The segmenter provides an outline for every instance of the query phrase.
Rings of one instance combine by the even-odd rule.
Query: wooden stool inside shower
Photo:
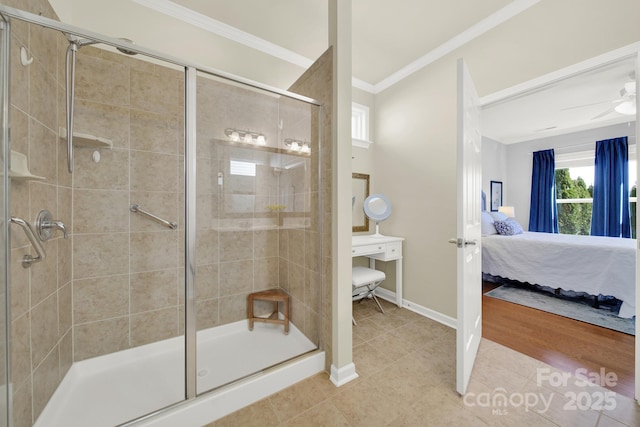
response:
[[[289,331],[290,308],[289,295],[281,289],[274,289],[248,294],[247,309],[247,314],[249,325],[249,331],[253,330],[254,322],[263,322],[267,323],[280,324],[284,325],[284,333],[288,335]],[[273,312],[267,317],[258,317],[254,315],[254,301],[269,301],[273,302]],[[283,319],[279,319],[279,303],[283,302]]]

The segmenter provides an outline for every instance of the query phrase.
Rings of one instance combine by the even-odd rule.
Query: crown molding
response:
[[[376,94],[381,92],[412,74],[429,65],[490,30],[505,22],[536,4],[541,0],[515,0],[506,6],[444,43],[408,65],[395,72],[386,78],[374,85],[374,93]]]
[[[610,63],[640,55],[640,42],[636,42],[608,52],[603,54],[549,73],[533,79],[487,95],[480,98],[479,102],[481,107],[485,108],[491,105],[525,93],[531,90],[540,88],[605,65]]]
[[[133,2],[212,33],[257,50],[290,63],[306,69],[310,67],[314,61],[304,56],[246,32],[197,12],[177,4],[169,0],[133,0]]]
[[[133,2],[225,38],[306,69],[310,67],[314,61],[304,56],[200,13],[179,5],[169,0],[132,0]],[[467,43],[531,7],[541,0],[515,0],[506,6],[434,49],[428,53],[375,84],[369,83],[356,78],[352,78],[352,86],[373,94],[379,93],[414,73],[452,52]]]

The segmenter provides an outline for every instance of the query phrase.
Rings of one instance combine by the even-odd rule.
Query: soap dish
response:
[[[45,177],[32,175],[28,168],[26,155],[11,149],[10,178],[17,180],[45,180]]]

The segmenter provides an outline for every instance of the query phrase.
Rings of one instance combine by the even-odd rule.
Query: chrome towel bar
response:
[[[140,208],[138,204],[132,204],[130,207],[130,211],[141,215],[149,219],[167,227],[171,229],[175,229],[178,227],[177,223],[166,220],[150,213]]]
[[[25,254],[22,260],[22,265],[25,269],[31,267],[32,263],[38,262],[42,261],[46,259],[46,253],[44,248],[36,236],[36,233],[31,224],[24,220],[20,218],[16,217],[10,217],[10,222],[14,223],[18,225],[22,228],[25,233],[31,244],[37,252],[36,258],[29,254]]]

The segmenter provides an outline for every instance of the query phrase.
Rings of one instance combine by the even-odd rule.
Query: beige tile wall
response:
[[[213,310],[207,318],[199,315],[198,329],[246,319],[246,300],[249,293],[274,288],[283,288],[291,297],[291,312],[293,323],[314,342],[318,342],[318,324],[319,266],[317,232],[310,232],[318,226],[317,194],[317,167],[312,164],[318,161],[317,137],[312,136],[310,118],[317,116],[316,108],[295,100],[268,95],[257,91],[231,85],[201,75],[198,80],[198,116],[197,129],[198,151],[198,191],[197,244],[198,250],[207,246],[206,252],[198,255],[197,297],[200,305],[208,304]],[[302,167],[273,172],[268,160],[276,153],[287,153],[282,141],[287,137],[316,142],[311,156],[299,157],[307,163]],[[223,131],[227,128],[255,131],[266,135],[268,150],[252,149],[251,145],[229,143]],[[252,159],[263,165],[257,165],[256,178],[229,176],[228,165],[230,159]],[[294,214],[298,221],[306,221],[307,226],[281,228],[291,210],[298,211]],[[288,204],[287,208],[280,218],[265,207],[269,204]],[[233,201],[248,195],[245,212],[234,213]],[[262,315],[270,310],[270,305],[256,303],[256,310]],[[296,189],[284,199],[273,195],[291,187]],[[219,273],[218,280],[211,276],[203,280],[200,272],[205,266],[207,273]],[[223,185],[219,186],[216,181],[219,172],[223,176]],[[264,230],[264,224],[272,227]]]
[[[71,242],[61,238],[61,233],[55,233],[53,238],[43,244],[47,254],[46,260],[26,269],[21,266],[21,259],[26,254],[34,254],[24,233],[17,225],[11,225],[10,291],[11,295],[11,332],[12,336],[11,357],[14,426],[31,426],[42,410],[72,364],[72,300],[71,265]],[[11,74],[10,89],[11,149],[27,155],[31,173],[47,178],[41,181],[10,181],[10,215],[22,218],[32,223],[41,209],[48,209],[58,219],[70,224],[71,189],[64,185],[58,163],[58,118],[57,100],[63,78],[60,74],[58,47],[63,37],[38,26],[30,25],[13,20],[11,34]],[[45,0],[17,0],[2,3],[55,19],[54,13]],[[22,66],[19,59],[21,46],[35,59],[30,66]]]
[[[113,149],[75,148],[73,183],[73,298],[74,362],[179,335],[183,324],[180,318],[183,288],[183,251],[184,228],[180,212],[184,197],[179,182],[182,153],[183,94],[184,80],[182,72],[93,47],[84,47],[78,50],[76,72],[76,98],[75,131],[113,140]],[[169,229],[129,211],[130,204],[139,204],[141,208],[159,216],[180,223],[177,230]],[[96,150],[101,155],[98,163],[92,156]]]
[[[308,296],[309,306],[318,307],[312,299],[318,294],[320,299],[319,305],[320,313],[309,311],[309,316],[320,316],[320,338],[322,346],[325,351],[325,367],[328,373],[332,362],[332,257],[331,244],[332,222],[331,218],[332,204],[332,121],[333,89],[333,54],[331,47],[289,88],[294,92],[317,100],[322,102],[321,123],[313,122],[312,126],[321,128],[322,150],[320,161],[311,161],[312,169],[311,174],[312,180],[319,176],[315,167],[319,167],[322,180],[319,184],[312,182],[312,188],[317,188],[321,191],[322,209],[313,206],[313,201],[319,199],[312,197],[312,211],[321,213],[310,220],[321,222],[321,235],[312,231],[306,231],[305,242],[314,242],[320,238],[320,245],[311,244],[306,246],[305,253],[308,267],[312,272],[314,263],[309,260],[321,257],[321,264],[319,274],[308,274],[309,281],[305,282],[305,296]],[[312,249],[317,247],[321,247],[321,254],[315,254]],[[309,230],[318,230],[313,225]],[[312,146],[312,154],[317,151]]]

